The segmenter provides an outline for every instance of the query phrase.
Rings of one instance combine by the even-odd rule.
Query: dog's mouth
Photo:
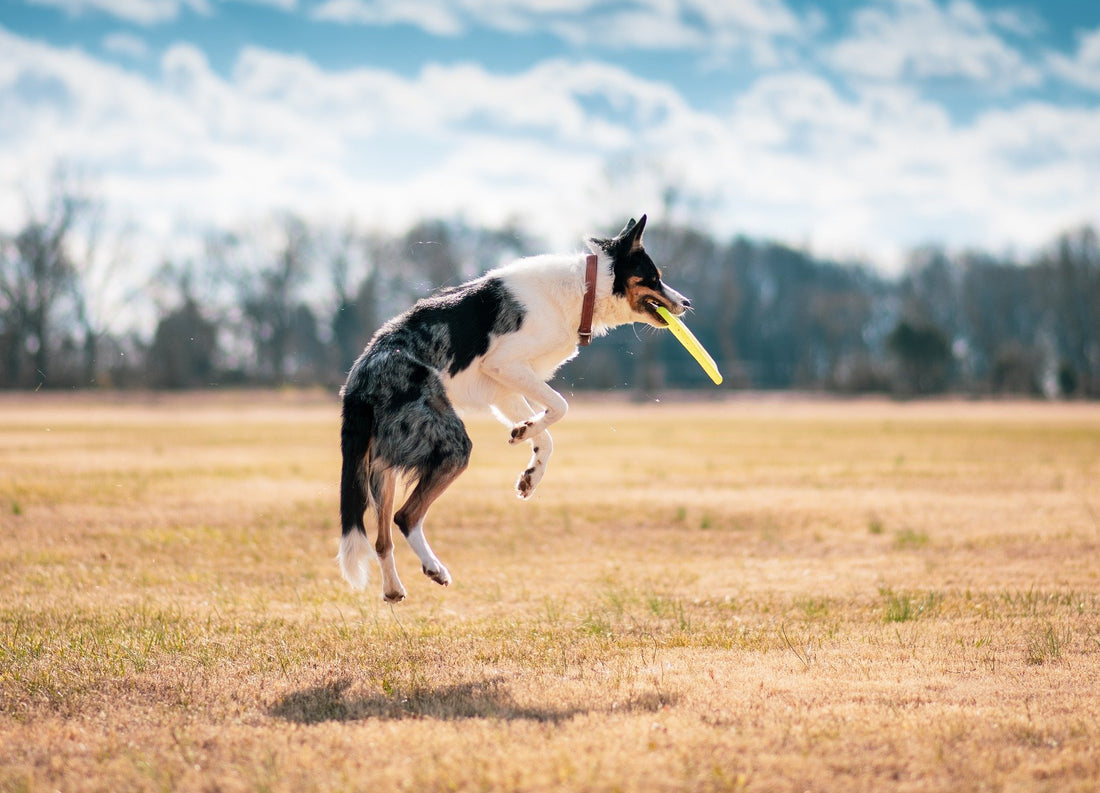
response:
[[[669,325],[666,320],[660,315],[657,309],[660,304],[656,300],[650,299],[644,300],[644,307],[655,323],[662,327]]]

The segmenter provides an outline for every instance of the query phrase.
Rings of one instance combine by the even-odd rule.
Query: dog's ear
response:
[[[616,251],[620,253],[629,253],[642,248],[642,236],[646,222],[646,215],[642,214],[640,221],[631,218],[620,232],[611,240],[593,237],[586,238],[587,247],[594,253]]]
[[[638,222],[632,226],[630,233],[631,238],[630,251],[641,249],[643,245],[642,238],[647,220],[647,216],[643,214]]]
[[[624,228],[617,236],[614,242],[618,246],[630,252],[638,250],[642,248],[642,237],[646,223],[647,216],[643,214],[638,222],[631,218]]]

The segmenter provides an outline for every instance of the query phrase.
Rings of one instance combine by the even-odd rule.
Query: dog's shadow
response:
[[[558,723],[592,710],[584,707],[531,707],[518,705],[499,677],[485,680],[434,688],[423,687],[402,693],[347,696],[352,680],[342,679],[288,694],[274,703],[269,712],[274,717],[301,724],[315,724],[325,722],[347,722],[376,719],[381,720],[426,719],[449,720],[476,719],[515,720]],[[655,711],[671,702],[667,696],[644,696],[630,702],[626,709]]]

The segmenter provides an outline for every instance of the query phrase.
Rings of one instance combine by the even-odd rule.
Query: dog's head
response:
[[[654,308],[659,304],[674,315],[683,314],[691,305],[690,300],[662,282],[661,273],[643,247],[642,237],[646,223],[646,216],[642,215],[639,221],[631,219],[614,239],[589,238],[587,242],[594,253],[604,252],[610,258],[614,280],[611,294],[627,301],[632,312],[636,314],[635,321],[644,321],[659,328],[667,325]]]

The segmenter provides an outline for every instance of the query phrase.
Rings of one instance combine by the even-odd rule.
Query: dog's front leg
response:
[[[550,433],[545,431],[528,438],[532,448],[532,455],[525,470],[521,472],[516,483],[516,492],[518,497],[524,500],[530,499],[545,473],[546,467],[553,450],[553,443]],[[518,394],[512,393],[496,399],[493,406],[499,416],[509,427],[514,427],[524,420],[533,416],[534,412],[527,400]]]
[[[537,415],[520,421],[513,426],[509,443],[513,444],[533,438],[546,430],[549,426],[563,418],[568,409],[568,404],[562,396],[538,377],[530,365],[523,363],[512,363],[499,366],[488,360],[483,366],[483,370],[491,377],[509,390],[516,393],[534,404],[544,406],[543,412]]]

